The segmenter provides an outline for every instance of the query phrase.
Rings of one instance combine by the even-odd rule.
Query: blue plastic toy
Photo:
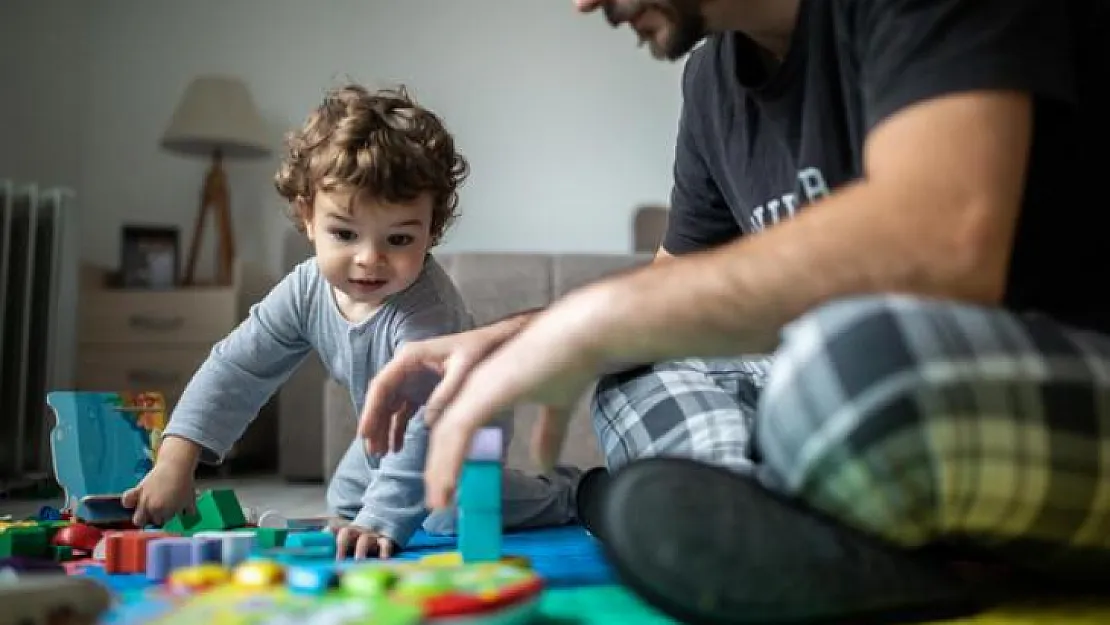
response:
[[[160,393],[136,393],[58,391],[47,394],[46,401],[54,413],[56,421],[50,440],[55,478],[64,492],[65,508],[82,520],[111,522],[118,519],[101,519],[99,514],[109,513],[114,516],[119,511],[84,505],[85,497],[117,496],[138,483],[151,468],[156,457],[158,445],[166,420],[164,399]]]

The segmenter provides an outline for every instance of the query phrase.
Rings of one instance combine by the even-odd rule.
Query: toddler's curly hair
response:
[[[329,91],[322,102],[308,117],[303,127],[287,136],[285,154],[274,180],[278,193],[290,203],[291,217],[298,228],[303,230],[302,204],[311,207],[316,192],[352,192],[352,199],[363,193],[382,201],[396,203],[412,201],[425,192],[431,194],[433,205],[430,233],[432,246],[439,243],[443,234],[458,215],[458,189],[469,173],[468,161],[456,151],[454,139],[438,116],[415,102],[404,87],[371,91],[362,86],[351,84]]]

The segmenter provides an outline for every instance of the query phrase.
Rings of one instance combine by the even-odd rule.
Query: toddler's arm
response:
[[[404,547],[429,513],[425,503],[424,473],[429,431],[425,423],[423,404],[432,388],[422,389],[424,397],[419,399],[419,405],[405,427],[404,438],[400,450],[381,456],[376,476],[364,493],[362,509],[352,523],[387,537],[400,547]],[[468,313],[446,306],[432,305],[404,317],[392,331],[392,344],[394,353],[404,344],[469,329],[470,318]]]
[[[353,521],[354,525],[371,530],[390,539],[403,549],[429,513],[424,503],[424,478],[423,473],[428,441],[428,431],[423,418],[423,407],[409,422],[406,430],[404,444],[400,451],[384,455],[380,460],[376,476],[367,487],[363,497],[363,506]]]
[[[310,283],[305,264],[301,265],[282,280],[259,302],[251,307],[249,314],[228,336],[215,345],[186,387],[171,416],[164,435],[185,438],[200,447],[200,461],[219,463],[256,416],[262,406],[303,360],[311,348],[303,330],[304,303]]]

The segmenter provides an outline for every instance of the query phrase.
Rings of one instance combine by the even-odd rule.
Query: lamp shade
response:
[[[201,76],[190,82],[176,108],[160,142],[166,150],[189,155],[210,156],[217,148],[225,156],[233,158],[248,158],[265,156],[271,153],[264,124],[245,83],[237,78],[225,76]]]

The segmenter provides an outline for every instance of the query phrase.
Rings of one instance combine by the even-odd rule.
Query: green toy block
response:
[[[204,492],[198,499],[196,505],[196,514],[179,514],[166,523],[162,530],[188,536],[203,531],[217,531],[241,528],[246,525],[246,519],[242,507],[233,491],[229,489],[219,489]]]
[[[49,545],[48,550],[50,553],[53,560],[57,562],[65,562],[74,559],[72,547],[66,546]]]
[[[288,530],[281,528],[252,528],[255,534],[255,549],[260,551],[275,548],[284,547],[286,539],[288,534]]]
[[[54,536],[58,530],[72,523],[69,521],[63,520],[61,521],[42,521],[38,522],[38,527],[42,528],[46,535],[46,539],[48,543],[52,541]]]
[[[44,558],[50,556],[48,539],[46,530],[38,526],[15,526],[0,530],[0,557],[19,557]]]

